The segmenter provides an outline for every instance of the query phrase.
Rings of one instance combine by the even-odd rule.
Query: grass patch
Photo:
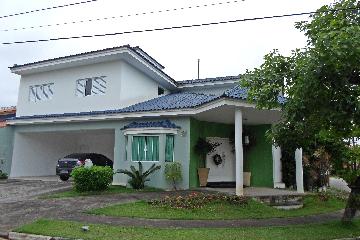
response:
[[[85,196],[104,195],[111,194],[128,193],[149,192],[163,191],[160,189],[148,187],[142,190],[136,190],[122,186],[110,186],[108,190],[102,191],[98,191],[82,192],[78,192],[73,189],[67,191],[45,195],[44,195],[39,198],[44,199],[62,198],[77,197]]]
[[[84,224],[79,222],[52,220],[43,219],[21,227],[15,231],[19,232],[71,238],[78,238],[90,240],[111,240],[115,239],[140,240],[155,240],[170,239],[174,240],[183,239],[206,239],[208,240],[225,239],[251,240],[260,239],[265,240],[269,239],[274,240],[306,240],[304,239],[320,240],[350,237],[355,237],[360,235],[360,219],[355,219],[352,225],[342,225],[339,221],[322,224],[303,225],[280,227],[264,227],[228,228],[214,228],[182,229],[168,228],[170,229],[158,228],[128,227],[113,226],[98,224],[86,224],[90,226],[90,231],[82,233],[81,228]]]
[[[331,196],[328,201],[320,201],[317,196],[313,195],[304,197],[304,207],[300,209],[286,210],[279,210],[254,200],[249,200],[248,204],[240,205],[229,204],[225,202],[217,202],[204,205],[203,208],[197,209],[176,209],[165,207],[161,207],[153,206],[144,201],[123,204],[119,204],[97,209],[90,210],[86,213],[101,215],[114,216],[136,217],[156,219],[180,219],[191,220],[202,219],[210,220],[233,219],[257,219],[264,218],[287,217],[293,217],[311,215],[336,211],[345,208],[345,202]]]

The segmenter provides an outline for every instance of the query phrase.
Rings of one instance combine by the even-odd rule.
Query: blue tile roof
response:
[[[248,96],[247,90],[246,88],[242,88],[238,85],[234,87],[225,91],[223,95],[225,97],[227,97],[237,99],[241,99],[246,100]],[[278,101],[280,104],[284,104],[286,101],[286,97],[282,96],[278,96]]]
[[[191,108],[199,106],[212,101],[220,97],[216,95],[197,93],[180,92],[182,93],[175,93],[163,96],[150,100],[133,105],[123,109],[122,111],[127,112],[139,112],[148,111],[165,110],[178,109]]]
[[[136,112],[157,111],[165,110],[178,109],[193,108],[204,104],[213,101],[221,96],[212,95],[197,93],[174,93],[172,94],[166,95],[130,106],[125,108],[113,110],[95,111],[84,112],[74,113],[52,114],[42,115],[24,116],[12,118],[13,120],[20,119],[48,118],[64,117],[85,116],[92,116],[109,114],[128,113]]]
[[[234,87],[225,91],[223,95],[223,96],[236,99],[243,99],[243,100],[247,99],[248,93],[247,95],[247,90],[246,88],[242,88],[238,85]]]
[[[123,113],[131,113],[153,111],[159,111],[181,109],[187,109],[197,107],[221,98],[228,98],[242,100],[247,100],[247,90],[237,85],[237,86],[227,90],[222,94],[218,95],[198,93],[183,92],[175,93],[170,94],[132,105],[128,107],[120,109],[112,110],[96,111],[73,113],[55,114],[39,115],[16,117],[12,118],[13,120],[43,118],[69,117],[80,116],[90,116],[103,115]],[[283,104],[287,99],[284,97],[279,97],[279,103]]]
[[[16,114],[14,113],[10,114],[8,114],[0,115],[0,121],[6,121],[7,119],[11,119],[15,117]]]
[[[240,79],[240,75],[235,75],[237,76],[230,76],[220,77],[210,78],[198,79],[188,80],[178,81],[177,83],[180,85],[192,84],[203,83],[217,82],[226,81],[239,81]]]
[[[181,128],[174,123],[173,123],[169,120],[164,120],[162,121],[157,121],[139,122],[133,122],[123,127],[121,130],[135,128],[161,128],[174,129]]]

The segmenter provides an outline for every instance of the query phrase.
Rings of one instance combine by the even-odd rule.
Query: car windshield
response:
[[[75,154],[71,154],[64,157],[64,158],[71,159],[86,159],[88,154],[80,153],[73,153]]]

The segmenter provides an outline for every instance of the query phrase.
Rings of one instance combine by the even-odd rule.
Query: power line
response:
[[[16,16],[18,16],[32,13],[44,11],[53,9],[62,8],[70,6],[75,6],[77,5],[89,3],[97,1],[98,0],[87,0],[85,1],[84,1],[72,3],[61,5],[49,7],[38,9],[31,10],[17,13],[0,16],[0,19],[5,18]]]
[[[188,28],[208,26],[232,23],[251,21],[261,20],[274,19],[286,17],[292,17],[296,16],[309,15],[319,13],[332,12],[345,11],[356,10],[360,10],[360,7],[356,7],[354,8],[348,8],[329,10],[314,11],[308,12],[297,13],[278,15],[258,17],[240,19],[224,21],[206,23],[196,24],[177,26],[166,27],[156,28],[149,29],[135,30],[120,32],[100,34],[86,35],[77,36],[63,37],[45,39],[31,40],[18,41],[10,42],[3,42],[0,44],[5,45],[32,43],[45,42],[65,40],[75,39],[99,37],[112,36],[129,34],[138,33],[151,32],[169,30]]]
[[[136,13],[117,16],[103,17],[101,18],[81,20],[75,21],[71,21],[59,23],[49,24],[40,25],[27,27],[21,27],[17,28],[7,29],[0,30],[4,32],[30,29],[41,28],[57,26],[74,24],[83,23],[93,22],[107,20],[111,20],[119,18],[124,18],[128,17],[141,16],[152,14],[155,14],[167,12],[180,11],[190,9],[202,8],[203,7],[217,6],[221,5],[237,3],[241,1],[246,1],[244,0],[233,0],[235,1],[218,2],[200,5],[195,5],[184,7],[172,8],[170,9],[156,10],[144,12],[138,12]]]

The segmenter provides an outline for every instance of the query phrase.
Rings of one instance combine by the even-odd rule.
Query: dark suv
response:
[[[72,171],[74,167],[83,165],[84,164],[86,159],[90,159],[92,161],[93,165],[100,166],[109,166],[113,169],[113,161],[101,154],[93,153],[76,153],[65,156],[65,157],[58,160],[58,163],[56,167],[56,175],[59,175],[60,179],[64,181],[68,180]]]

